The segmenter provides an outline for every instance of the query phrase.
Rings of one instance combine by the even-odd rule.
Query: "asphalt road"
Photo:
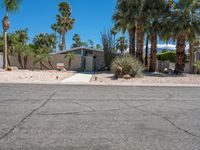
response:
[[[200,150],[200,88],[160,87],[141,87],[97,86],[42,85],[28,85],[6,84],[0,84],[0,150]]]

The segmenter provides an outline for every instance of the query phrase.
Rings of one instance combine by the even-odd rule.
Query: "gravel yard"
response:
[[[98,73],[93,76],[92,81],[93,82],[99,83],[114,84],[138,84],[142,83],[149,84],[147,83],[160,84],[200,84],[200,75],[184,74],[183,76],[171,75],[159,73],[146,73],[142,76],[141,77],[133,78],[129,80],[121,79],[115,79],[113,78],[113,74],[109,72],[105,72],[101,73]]]
[[[28,82],[36,82],[55,81],[60,81],[68,77],[72,76],[75,72],[71,71],[65,71],[47,70],[21,70],[9,71],[5,71],[2,69],[0,69],[0,82],[23,82],[21,83]]]

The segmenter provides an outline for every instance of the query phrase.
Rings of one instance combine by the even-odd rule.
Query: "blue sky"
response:
[[[77,32],[81,37],[82,41],[86,41],[91,38],[96,44],[101,43],[100,38],[100,32],[107,28],[111,27],[113,23],[111,18],[115,8],[116,0],[67,0],[70,4],[72,8],[72,15],[76,20],[75,26],[72,30],[68,32],[66,36],[67,40],[67,47],[71,46],[72,40],[72,36]],[[58,5],[62,0],[23,0],[19,11],[10,15],[11,28],[10,28],[9,32],[19,29],[28,28],[29,30],[29,35],[31,39],[38,33],[54,33],[51,29],[51,25],[56,21],[56,15],[58,12]],[[0,18],[3,18],[5,14],[5,10],[1,7],[0,12]],[[0,32],[2,32],[2,28],[0,28]]]

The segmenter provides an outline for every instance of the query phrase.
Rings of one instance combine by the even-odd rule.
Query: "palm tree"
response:
[[[71,63],[74,58],[75,60],[75,54],[71,52],[69,53],[67,53],[65,57],[66,58],[70,59],[69,60],[68,63],[68,69],[71,70]]]
[[[96,49],[100,49],[101,51],[102,47],[100,44],[99,44],[96,44]]]
[[[24,55],[24,66],[22,62],[22,57],[21,55],[25,49],[24,49],[26,45],[27,40],[29,40],[28,34],[28,30],[26,29],[23,30],[19,30],[15,32],[17,43],[16,44],[17,46],[15,50],[18,56],[18,60],[20,65],[22,69],[26,69],[28,59],[27,56],[28,58],[27,54],[25,57]]]
[[[55,34],[46,34],[48,33],[44,34],[42,33],[40,34],[35,36],[33,40],[34,46],[32,46],[34,51],[34,55],[36,59],[36,62],[35,60],[34,64],[39,63],[40,63],[40,68],[42,69],[43,67],[47,69],[51,69],[52,68],[53,69],[54,68],[51,62],[51,57],[50,53],[52,53],[54,48],[55,48],[56,43],[56,39],[54,35]],[[43,63],[45,61],[47,61],[51,67],[51,68],[50,68]]]
[[[190,72],[191,74],[194,73],[194,69],[195,57],[195,52],[198,51],[199,45],[199,40],[196,36],[196,39],[195,36],[192,36],[189,40],[189,56],[190,68]]]
[[[81,46],[81,42],[82,44],[80,36],[77,34],[76,33],[73,37],[73,42],[75,43],[72,44],[72,48],[82,47]]]
[[[65,41],[66,32],[67,32],[72,29],[75,22],[75,18],[74,20],[71,16],[71,10],[70,5],[66,2],[61,2],[59,5],[59,10],[60,14],[58,15],[57,16],[57,22],[51,26],[53,30],[58,32],[62,37],[62,42],[60,46],[59,44],[60,50],[62,50],[62,51],[66,49],[66,39]]]
[[[118,32],[118,31],[115,27],[111,29],[111,33],[113,36],[113,48],[115,52],[116,46],[116,36]]]
[[[3,44],[4,46],[3,47],[4,51],[3,60],[4,65],[3,66],[4,69],[7,69],[8,65],[8,61],[7,57],[8,59],[7,44],[7,30],[9,29],[10,25],[9,19],[8,17],[8,13],[10,12],[14,12],[18,10],[21,2],[21,0],[2,0],[3,6],[5,7],[6,11],[6,15],[3,20],[2,23],[3,29],[4,29],[3,33],[4,31],[3,36],[4,37],[3,40],[4,41]]]
[[[94,48],[94,43],[90,38],[87,43],[88,43],[88,47],[90,48]]]
[[[145,67],[149,68],[148,67],[148,62],[149,48],[149,33],[146,32],[146,43],[145,56]]]
[[[121,53],[122,55],[123,53],[123,52],[127,50],[128,46],[128,43],[124,36],[120,37],[117,39],[116,49],[120,51]]]
[[[129,53],[133,56],[135,56],[135,41],[136,23],[136,11],[134,7],[131,7],[130,3],[133,1],[130,1],[118,0],[117,3],[115,14],[113,15],[113,19],[115,23],[115,25],[114,29],[117,30],[121,30],[124,34],[126,31],[127,30],[129,34]]]
[[[189,39],[193,33],[193,37],[197,37],[197,35],[200,35],[200,25],[199,27],[200,21],[199,8],[200,8],[198,0],[193,0],[187,1],[183,0],[179,0],[179,1],[175,3],[174,7],[172,10],[171,14],[165,21],[166,27],[169,33],[170,29],[171,31],[172,36],[176,39],[176,49],[177,47],[176,54],[176,60],[175,73],[181,73],[184,71],[185,63],[185,48],[187,39]]]
[[[3,52],[3,37],[0,33],[0,52]]]
[[[166,15],[169,11],[168,7],[167,2],[166,0],[147,0],[149,1],[145,1],[144,5],[145,15],[145,25],[146,29],[145,30],[150,33],[151,49],[150,62],[150,66],[149,71],[154,72],[156,71],[156,63],[157,45],[157,38],[159,33],[160,33],[162,21],[163,21],[163,18],[165,18],[165,13]]]

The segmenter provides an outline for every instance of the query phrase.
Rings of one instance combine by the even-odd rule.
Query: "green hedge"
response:
[[[176,57],[176,51],[164,51],[164,52],[157,54],[157,59],[161,61],[165,61],[168,60],[173,63],[175,63]]]

